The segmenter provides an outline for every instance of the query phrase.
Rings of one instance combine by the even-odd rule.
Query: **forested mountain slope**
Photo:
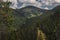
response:
[[[60,26],[59,28],[60,24],[60,20],[59,22],[60,18],[60,11],[59,6],[56,8],[52,10],[43,10],[32,6],[28,6],[21,9],[14,9],[16,10],[8,8],[8,5],[7,7],[1,8],[0,9],[0,36],[1,34],[0,40],[36,40],[37,38],[36,34],[37,36],[37,27],[39,27],[40,31],[41,29],[46,36],[47,38],[47,40],[54,40],[58,39],[59,40],[59,34],[60,30],[59,32]],[[5,4],[5,6],[6,6],[6,5]],[[57,37],[58,37],[58,38],[57,39]]]

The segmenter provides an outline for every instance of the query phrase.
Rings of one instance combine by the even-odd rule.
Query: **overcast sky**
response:
[[[36,2],[36,0],[20,0],[18,1],[24,2],[28,1],[34,3],[32,2]],[[10,0],[8,1],[16,2],[18,0]],[[56,1],[56,2],[60,2],[60,0],[55,0]],[[44,1],[49,1],[47,0],[41,0]],[[53,0],[50,0],[52,1],[50,2],[55,1]],[[4,0],[2,1],[6,1],[8,0]]]
[[[46,7],[46,8],[50,8],[48,6],[50,6],[49,4],[53,3],[54,2],[54,0],[50,0],[51,1],[51,3],[48,3],[49,0],[41,0],[42,2],[39,2],[38,0],[36,1],[36,0],[18,0],[18,3],[17,0],[8,0],[13,3],[12,4],[11,7],[13,7],[13,8],[15,7],[15,8],[18,8],[20,6],[21,7],[24,3],[26,7],[28,3],[32,3],[34,7],[34,5],[40,7],[40,8],[43,8],[44,5],[44,9]],[[57,2],[60,3],[60,0],[55,0],[55,2]],[[54,3],[53,6],[51,5],[51,8],[52,8],[56,6]],[[7,0],[4,0],[4,1],[7,1]],[[44,2],[44,4],[41,3]],[[48,6],[46,6],[46,3]],[[26,5],[25,3],[27,3]],[[18,4],[19,3],[19,4]]]

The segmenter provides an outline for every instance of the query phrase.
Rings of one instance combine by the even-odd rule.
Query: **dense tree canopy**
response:
[[[60,39],[59,37],[59,33],[60,31],[59,30],[60,30],[60,7],[57,7],[56,9],[53,9],[52,11],[49,11],[49,10],[43,10],[35,7],[32,7],[33,6],[26,7],[21,9],[16,9],[15,10],[10,8],[9,7],[10,2],[2,2],[2,3],[0,3],[0,34],[1,36],[0,36],[0,40],[40,40],[41,39],[41,40],[45,40],[43,39],[43,36],[40,35],[39,33],[37,33],[37,27],[39,30],[42,31],[42,34],[46,35],[44,37],[46,37],[46,40],[55,40],[58,39],[59,40]],[[39,34],[39,37],[38,34]],[[38,38],[37,38],[38,37]]]

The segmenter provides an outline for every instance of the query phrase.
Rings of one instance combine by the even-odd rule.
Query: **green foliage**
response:
[[[0,30],[1,32],[4,32],[1,34],[0,35],[4,36],[4,33],[5,33],[6,35],[10,35],[8,33],[11,33],[12,31],[14,31],[14,28],[13,27],[15,27],[13,26],[14,16],[12,15],[13,10],[11,8],[9,8],[9,3],[7,2],[5,3],[5,2],[3,2],[1,3],[2,7],[0,7]],[[8,36],[5,37],[4,40],[7,40]],[[0,39],[0,40],[3,40],[3,39]],[[7,33],[7,34],[6,33]]]
[[[42,10],[39,11],[38,9],[34,8],[26,8],[22,10],[18,10],[18,13],[17,11],[10,8],[9,7],[9,3],[7,2],[5,3],[1,3],[2,6],[0,8],[0,31],[3,31],[0,33],[1,37],[0,40],[36,40],[37,38],[37,29],[38,27],[41,31],[42,29],[42,31],[45,35],[47,38],[45,39],[50,40],[56,40],[56,39],[58,35],[59,38],[59,32],[56,31],[59,31],[60,25],[60,9],[58,9],[54,10],[54,14],[52,14],[53,12],[48,11],[48,12],[43,10],[41,11]],[[40,39],[38,40],[42,39],[40,40],[44,40],[41,38],[44,38],[39,35],[39,36]],[[5,7],[2,7],[3,6]],[[57,35],[57,36],[56,36],[56,35]]]

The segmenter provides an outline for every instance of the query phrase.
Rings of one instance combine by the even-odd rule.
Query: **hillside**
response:
[[[0,40],[36,40],[37,39],[37,40],[40,40],[40,39],[38,39],[38,38],[41,38],[41,40],[43,40],[43,38],[45,38],[46,37],[46,39],[45,40],[56,40],[57,39],[57,36],[58,36],[58,40],[59,40],[59,33],[60,31],[59,30],[60,30],[60,27],[59,26],[60,26],[60,21],[59,20],[60,20],[60,9],[59,8],[60,6],[56,7],[56,8],[54,8],[53,10],[44,10],[33,6],[28,6],[20,9],[10,9],[10,8],[8,8],[8,6],[4,8],[2,8],[0,7],[0,35],[1,35]],[[40,33],[39,32],[42,31],[43,35],[45,35],[45,37],[42,36],[40,36]],[[39,31],[37,30],[38,27]],[[38,34],[39,33],[39,36],[37,36]],[[56,36],[56,35],[58,35]],[[37,38],[37,37],[39,37]],[[59,9],[59,10],[58,9]],[[58,24],[59,24],[59,25]],[[38,32],[37,31],[38,31]]]

